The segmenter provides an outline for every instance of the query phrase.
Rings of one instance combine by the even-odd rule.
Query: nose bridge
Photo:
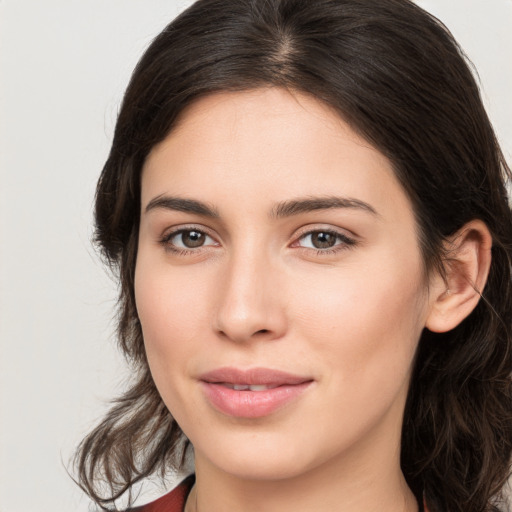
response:
[[[222,279],[221,290],[219,290],[216,323],[216,330],[225,336],[235,341],[246,341],[256,336],[260,337],[273,338],[282,336],[286,324],[277,281],[278,270],[269,253],[261,244],[248,243],[243,246],[233,250],[226,261]]]

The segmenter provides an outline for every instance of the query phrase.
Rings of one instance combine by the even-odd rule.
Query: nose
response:
[[[221,277],[222,281],[217,298],[216,318],[214,328],[220,336],[239,343],[257,339],[266,340],[277,340],[285,334],[287,327],[286,306],[283,291],[279,277],[280,273],[276,265],[272,265],[270,259],[253,253],[240,254],[229,259],[226,263],[225,270]]]

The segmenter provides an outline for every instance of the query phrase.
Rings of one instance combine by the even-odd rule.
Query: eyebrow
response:
[[[202,202],[196,200],[184,198],[165,196],[161,195],[152,199],[145,208],[145,214],[156,209],[164,209],[196,214],[212,218],[219,218],[219,213],[214,207]]]
[[[346,208],[362,210],[372,214],[378,216],[377,211],[369,204],[358,199],[333,196],[325,197],[309,197],[290,200],[279,203],[271,210],[271,218],[281,218],[309,212],[317,210]]]
[[[270,213],[270,218],[283,218],[292,216],[317,210],[338,209],[344,208],[361,210],[372,214],[378,216],[377,212],[372,206],[367,203],[357,199],[333,196],[325,197],[308,197],[284,201],[277,204],[273,207]],[[198,200],[160,195],[152,199],[145,208],[146,213],[156,209],[164,209],[189,213],[193,213],[199,215],[212,218],[220,218],[218,210],[214,207]]]

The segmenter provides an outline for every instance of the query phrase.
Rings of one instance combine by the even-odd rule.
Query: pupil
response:
[[[204,233],[196,231],[188,231],[183,233],[182,234],[182,241],[185,246],[189,248],[193,248],[202,246],[204,242],[205,237]]]
[[[315,248],[329,248],[334,246],[336,241],[336,235],[326,232],[316,232],[312,237],[312,241]]]

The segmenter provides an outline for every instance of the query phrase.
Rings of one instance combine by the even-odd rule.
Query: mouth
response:
[[[231,389],[238,391],[249,391],[258,392],[265,391],[269,389],[274,389],[279,386],[256,385],[237,384],[225,383],[217,383]]]
[[[220,368],[202,375],[199,379],[207,402],[218,411],[228,416],[242,418],[257,418],[269,415],[289,404],[296,401],[315,381],[311,377],[295,375],[277,370],[262,368],[256,368],[245,370],[233,368]]]

